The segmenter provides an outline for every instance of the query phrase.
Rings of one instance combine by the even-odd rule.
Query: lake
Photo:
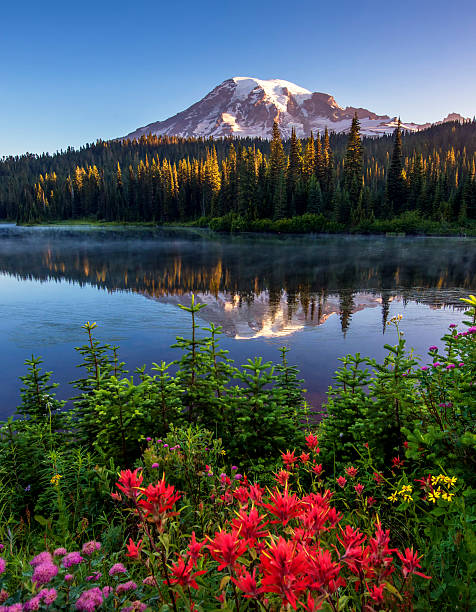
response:
[[[459,299],[476,290],[476,240],[468,238],[398,237],[217,235],[204,230],[77,226],[22,227],[6,224],[0,226],[0,364],[1,380],[0,419],[12,414],[19,402],[19,376],[26,372],[23,362],[33,354],[44,359],[43,367],[54,372],[53,379],[61,384],[57,394],[61,399],[73,395],[68,382],[78,377],[79,356],[73,348],[86,342],[82,323],[96,320],[98,339],[121,345],[120,357],[132,372],[139,365],[179,358],[178,350],[169,348],[176,336],[190,334],[189,316],[176,305],[190,303],[192,292],[207,305],[199,317],[204,327],[210,322],[223,326],[222,346],[237,363],[259,354],[267,360],[278,360],[280,345],[290,347],[289,361],[299,366],[311,405],[320,406],[342,355],[357,352],[380,358],[385,354],[384,342],[394,343],[396,331],[384,322],[395,314],[403,314],[402,329],[418,355],[425,355],[430,344],[437,344],[450,323],[459,323],[464,316]]]

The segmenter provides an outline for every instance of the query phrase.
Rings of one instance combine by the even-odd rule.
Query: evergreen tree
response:
[[[307,212],[314,214],[320,213],[322,209],[322,195],[320,185],[315,175],[312,175],[309,180],[308,185],[308,193]]]
[[[53,390],[58,387],[58,383],[50,384],[50,379],[53,372],[41,372],[41,367],[42,359],[33,357],[24,361],[28,368],[28,375],[19,377],[23,384],[20,392],[22,401],[21,405],[17,409],[17,413],[31,420],[42,421],[50,420],[54,429],[59,423],[57,413],[63,406],[65,402],[58,401],[55,397]]]
[[[303,162],[302,157],[302,146],[300,141],[296,136],[295,128],[292,128],[289,161],[287,172],[287,182],[288,202],[291,202],[296,191],[297,185],[302,176],[302,166]]]
[[[287,204],[286,181],[285,172],[283,168],[280,174],[277,182],[274,189],[273,205],[273,209],[274,213],[273,216],[274,220],[286,218],[287,214]]]
[[[363,149],[360,134],[360,123],[355,112],[352,122],[347,145],[347,149],[344,162],[344,184],[349,196],[352,209],[357,206],[362,187],[363,167]]]
[[[303,176],[308,180],[315,174],[316,168],[316,156],[314,138],[311,131],[311,136],[307,142],[305,147],[303,159]]]
[[[278,219],[285,218],[287,215],[286,168],[286,162],[282,140],[276,120],[273,125],[273,136],[270,145],[269,174],[271,197],[273,208],[273,218]]]
[[[394,144],[390,167],[388,172],[386,198],[389,214],[397,214],[404,210],[406,201],[406,189],[402,161],[402,140],[401,123],[399,118],[394,135]]]

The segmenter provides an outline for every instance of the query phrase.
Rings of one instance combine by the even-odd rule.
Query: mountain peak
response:
[[[348,132],[354,113],[360,118],[362,135],[378,136],[392,133],[396,126],[396,120],[386,115],[379,115],[367,109],[358,107],[341,107],[330,94],[310,91],[289,81],[281,79],[262,79],[244,76],[236,76],[222,82],[202,99],[185,110],[166,120],[152,123],[129,134],[126,138],[136,138],[149,134],[189,137],[222,137],[229,136],[270,138],[274,121],[278,122],[282,136],[289,137],[293,128],[298,137],[309,137],[311,130],[315,133],[325,131]],[[402,128],[409,131],[417,131],[432,124],[403,123]],[[452,113],[442,121],[465,120],[459,115]]]

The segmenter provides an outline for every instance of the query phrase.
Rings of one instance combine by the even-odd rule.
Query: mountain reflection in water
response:
[[[192,293],[210,306],[201,313],[204,319],[222,325],[226,334],[237,339],[281,337],[295,333],[309,326],[322,325],[332,314],[340,317],[342,331],[348,331],[353,313],[369,307],[381,309],[383,326],[387,317],[390,303],[395,297],[439,308],[445,306],[461,307],[460,299],[476,286],[476,252],[474,240],[455,238],[405,238],[336,236],[294,237],[219,236],[198,230],[108,229],[55,227],[20,228],[0,225],[0,271],[19,278],[44,281],[65,280],[82,285],[87,284],[111,291],[129,291],[166,302],[188,304]]]
[[[312,406],[319,406],[343,354],[359,352],[380,359],[384,356],[383,342],[394,342],[394,330],[385,327],[385,321],[394,314],[404,313],[403,329],[416,353],[424,355],[429,345],[438,341],[449,323],[459,323],[464,315],[460,299],[476,289],[476,240],[460,238],[400,238],[392,237],[215,235],[202,230],[60,227],[18,228],[12,225],[0,225],[0,370],[1,374],[0,419],[12,413],[19,402],[19,377],[25,373],[24,360],[34,354],[44,357],[44,369],[53,371],[61,399],[75,395],[68,383],[78,377],[79,356],[73,348],[85,342],[81,325],[87,320],[98,321],[98,339],[121,345],[120,355],[132,373],[137,366],[163,360],[170,362],[179,357],[177,349],[170,349],[177,335],[190,334],[189,316],[175,306],[190,303],[192,292],[208,307],[200,311],[203,326],[210,322],[223,327],[221,345],[238,364],[257,355],[276,361],[279,357],[278,347],[285,344],[291,348],[290,361],[299,367]]]

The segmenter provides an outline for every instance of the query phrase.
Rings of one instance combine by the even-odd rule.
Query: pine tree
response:
[[[273,208],[273,216],[274,220],[282,219],[287,217],[287,204],[286,181],[285,173],[284,168],[280,174],[278,179],[274,187]]]
[[[312,175],[309,180],[308,185],[308,194],[307,211],[308,213],[317,214],[321,212],[322,208],[322,195],[320,185],[315,175]]]
[[[303,159],[303,176],[308,180],[315,174],[316,166],[316,160],[315,145],[313,135],[311,131],[311,136],[307,142],[305,147]]]
[[[278,124],[275,120],[273,127],[272,139],[270,143],[269,172],[269,174],[272,186],[277,184],[281,174],[286,168],[286,161],[281,136],[279,130]]]
[[[286,160],[283,146],[277,122],[275,121],[273,125],[273,136],[270,145],[269,170],[269,177],[271,198],[273,209],[273,218],[278,219],[285,218],[287,214],[286,170]]]
[[[398,214],[405,208],[406,200],[406,190],[402,162],[402,140],[401,123],[399,118],[394,135],[394,144],[390,167],[388,172],[386,198],[389,215]]]
[[[292,201],[294,194],[296,190],[298,181],[302,178],[302,148],[300,140],[296,136],[295,128],[292,128],[289,161],[287,172],[287,182],[288,202]]]
[[[56,427],[58,418],[54,414],[62,408],[65,402],[60,401],[56,399],[53,390],[58,387],[58,383],[50,384],[50,379],[53,372],[41,372],[41,367],[42,359],[33,357],[24,361],[28,368],[28,374],[20,377],[23,384],[20,393],[21,393],[22,403],[17,409],[17,413],[31,420],[46,420],[53,419]]]
[[[355,112],[352,122],[347,145],[347,149],[344,162],[344,184],[346,189],[349,194],[351,208],[357,206],[362,187],[363,167],[363,149],[360,134],[360,123]]]

